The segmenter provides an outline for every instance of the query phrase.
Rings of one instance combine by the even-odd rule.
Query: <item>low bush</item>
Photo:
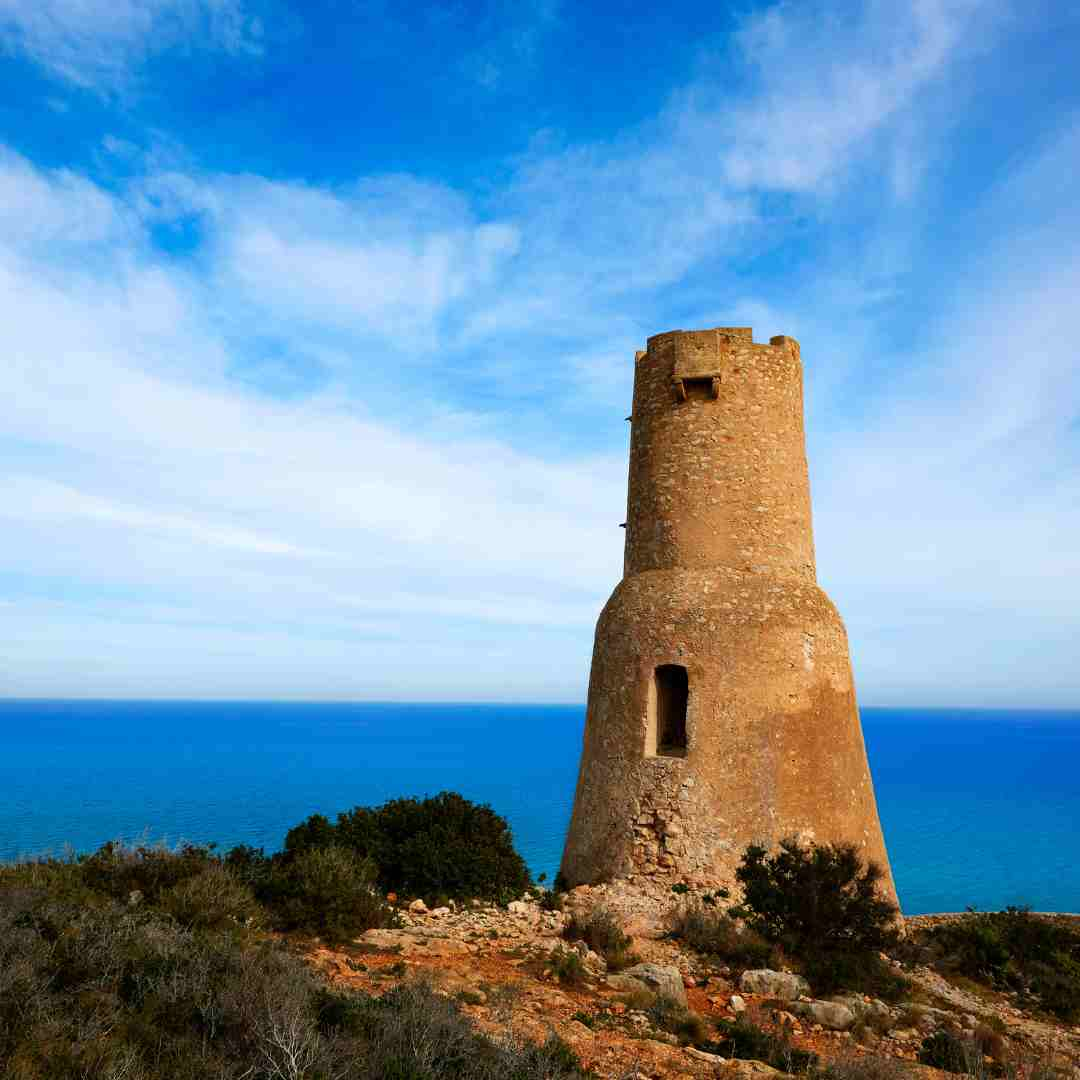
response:
[[[787,955],[797,958],[818,995],[849,989],[892,1000],[901,998],[908,984],[880,959],[879,953],[898,944],[897,907],[880,894],[883,872],[877,864],[863,862],[852,844],[804,845],[794,838],[786,838],[773,855],[759,844],[748,847],[735,874],[743,889],[743,905],[737,912],[766,940],[779,944]]]
[[[427,799],[397,798],[377,807],[358,807],[338,815],[336,824],[321,815],[314,815],[288,832],[285,842],[285,855],[294,856],[305,850],[330,846],[343,846],[375,862],[380,888],[405,896],[419,896],[430,902],[441,896],[457,899],[483,898],[504,901],[515,898],[532,886],[526,865],[515,849],[508,823],[488,806],[476,804],[455,793],[445,792]]]
[[[274,912],[277,925],[283,930],[299,930],[317,934],[329,941],[338,942],[350,939],[369,929],[396,925],[396,916],[376,887],[376,869],[371,861],[341,847],[330,846],[306,850],[275,865],[260,893]]]
[[[549,955],[547,962],[547,970],[562,984],[568,986],[582,986],[586,981],[587,973],[581,958],[576,951],[558,946]]]
[[[841,1055],[829,1061],[816,1073],[820,1080],[913,1080],[914,1070],[903,1061],[884,1054],[849,1054]]]
[[[494,1041],[477,1033],[455,1003],[434,993],[426,984],[419,982],[399,985],[380,998],[357,997],[350,1002],[335,1002],[329,1014],[342,1030],[363,1046],[362,1065],[344,1075],[357,1080],[498,1080],[572,1080],[587,1076],[570,1047],[553,1034],[542,1044]]]
[[[884,871],[875,863],[863,863],[853,845],[803,845],[793,837],[781,841],[778,851],[770,855],[765,848],[754,844],[747,849],[735,874],[743,889],[748,924],[769,940],[780,943],[796,956],[811,948],[848,953],[864,953],[887,948],[897,943],[897,907],[879,893]]]
[[[671,916],[669,932],[701,953],[719,958],[736,965],[750,968],[770,965],[775,948],[754,930],[740,925],[738,921],[712,904],[694,898],[680,905]]]
[[[1036,999],[1046,1011],[1070,1023],[1080,1019],[1080,932],[1054,919],[1034,915],[1026,908],[1011,907],[1002,912],[972,913],[961,919],[934,927],[926,933],[932,961],[941,971],[967,976],[1003,990],[1013,990]]]
[[[964,1038],[945,1030],[939,1030],[924,1039],[918,1053],[918,1059],[921,1063],[947,1072],[970,1074],[982,1071],[983,1055],[981,1050],[974,1040]]]
[[[223,864],[212,862],[196,874],[183,880],[160,894],[160,906],[183,926],[193,929],[225,929],[232,925],[256,926],[264,914],[251,889]]]
[[[806,949],[800,958],[801,969],[818,995],[823,996],[846,990],[874,997],[890,1003],[896,1003],[906,998],[912,988],[909,980],[895,970],[876,953],[811,948]]]
[[[647,1008],[646,1013],[655,1028],[677,1036],[682,1045],[694,1045],[706,1041],[709,1032],[704,1019],[681,1003],[665,995],[657,995],[651,1005]]]
[[[240,1080],[335,1077],[339,1080],[572,1080],[586,1075],[568,1046],[554,1037],[542,1045],[489,1039],[474,1030],[455,1004],[422,985],[404,984],[380,998],[331,991],[300,958],[255,933],[243,921],[253,904],[250,887],[209,854],[191,874],[189,852],[182,867],[168,868],[166,853],[131,860],[113,850],[97,860],[87,876],[79,860],[0,867],[0,1075],[7,1080],[116,1080]],[[333,883],[344,865],[339,855],[322,852],[323,864],[310,867],[305,879]],[[134,891],[144,894],[137,902],[128,902]]]
[[[559,912],[563,911],[565,904],[565,894],[552,889],[543,889],[540,894],[539,903],[542,910],[549,912]]]
[[[702,1049],[727,1057],[762,1061],[783,1072],[802,1073],[814,1068],[818,1062],[817,1054],[795,1048],[786,1035],[775,1035],[760,1028],[747,1019],[742,1017],[735,1021],[717,1020],[718,1037],[713,1041],[698,1044]]]
[[[626,934],[620,921],[608,908],[600,906],[583,913],[574,912],[567,924],[562,935],[569,941],[584,941],[590,949],[604,957],[609,970],[618,971],[636,963],[640,960],[632,951],[632,939]]]
[[[95,852],[79,861],[81,883],[87,889],[125,902],[134,899],[155,905],[162,893],[201,873],[215,861],[210,847],[183,844],[174,850],[163,844],[130,846],[118,841],[107,843]]]

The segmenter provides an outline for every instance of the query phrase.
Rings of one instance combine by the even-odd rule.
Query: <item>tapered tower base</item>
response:
[[[833,605],[817,586],[717,570],[653,570],[623,580],[604,609],[596,633],[583,755],[573,814],[561,870],[570,885],[639,876],[710,887],[734,885],[734,870],[749,843],[771,845],[790,835],[820,842],[849,841],[885,869],[888,898],[896,899],[877,811],[854,694],[845,629]],[[663,746],[655,671],[669,666],[686,668],[688,685],[685,746]]]

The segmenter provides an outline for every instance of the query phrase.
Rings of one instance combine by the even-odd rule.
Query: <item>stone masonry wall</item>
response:
[[[625,576],[602,612],[596,631],[581,768],[561,871],[571,884],[623,879],[730,887],[741,853],[749,843],[773,844],[789,834],[820,841],[850,841],[889,872],[853,689],[846,634],[837,611],[815,582],[808,482],[804,449],[798,344],[787,338],[756,346],[745,329],[686,334],[693,348],[679,346],[679,332],[652,337],[636,368]],[[648,738],[650,688],[658,665],[685,666],[689,683],[685,755],[652,752]]]

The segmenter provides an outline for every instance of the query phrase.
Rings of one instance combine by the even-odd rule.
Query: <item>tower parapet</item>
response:
[[[628,575],[652,569],[719,567],[815,580],[810,498],[803,425],[802,376],[798,342],[786,337],[773,338],[769,345],[754,344],[750,328],[722,328],[704,331],[674,331],[650,337],[647,351],[637,354],[633,401],[624,574]]]
[[[636,356],[623,579],[601,613],[596,630],[580,774],[561,869],[570,885],[622,878],[731,887],[741,854],[750,843],[773,844],[790,835],[821,842],[848,842],[885,869],[885,890],[896,899],[865,753],[843,622],[816,580],[802,401],[802,372],[798,342],[784,335],[757,345],[749,328],[725,328],[654,335]]]

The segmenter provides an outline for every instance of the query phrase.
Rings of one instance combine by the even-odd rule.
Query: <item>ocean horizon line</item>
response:
[[[282,698],[226,697],[58,696],[54,697],[5,695],[0,694],[0,704],[64,704],[219,705],[345,706],[446,707],[484,708],[488,707],[539,708],[586,708],[586,701],[551,701],[520,699],[498,699],[352,698]],[[1080,714],[1080,703],[1073,705],[947,705],[918,703],[900,704],[858,703],[859,710],[872,710],[881,712],[988,713],[1015,713]]]

